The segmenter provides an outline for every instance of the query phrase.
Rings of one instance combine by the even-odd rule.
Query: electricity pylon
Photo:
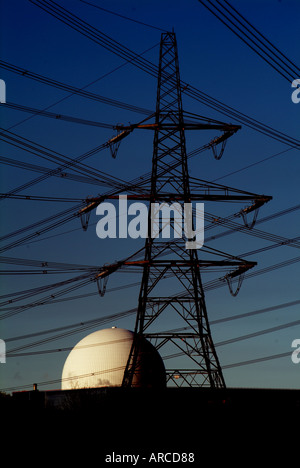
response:
[[[132,386],[135,374],[139,372],[138,356],[141,340],[146,336],[158,349],[175,347],[184,364],[172,369],[166,369],[167,382],[173,382],[177,385],[225,387],[224,377],[211,334],[201,276],[201,269],[216,265],[233,269],[227,276],[226,280],[242,274],[255,263],[229,256],[219,260],[200,260],[197,248],[187,248],[188,245],[195,245],[194,219],[189,233],[194,237],[185,237],[167,242],[159,239],[157,228],[154,235],[153,210],[149,209],[148,228],[148,236],[145,242],[145,251],[144,262],[139,262],[143,269],[135,328],[135,336],[124,374],[123,386]],[[153,205],[159,202],[161,206],[174,202],[174,219],[168,222],[163,228],[175,227],[176,210],[181,213],[194,201],[223,200],[251,200],[252,204],[247,211],[256,209],[271,198],[228,189],[216,184],[206,184],[189,176],[185,137],[185,129],[217,129],[223,131],[223,135],[209,144],[215,148],[218,143],[224,144],[227,138],[241,127],[210,120],[206,122],[185,122],[182,104],[181,88],[176,37],[174,33],[163,33],[161,38],[155,122],[139,124],[135,127],[154,129],[154,139],[151,186],[148,200]],[[178,330],[163,332],[157,328],[167,327],[180,321],[185,325]]]
[[[203,150],[211,148],[217,160],[222,156],[226,142],[241,127],[183,112],[182,98],[176,37],[174,33],[163,33],[161,37],[156,106],[155,114],[137,124],[114,127],[120,132],[107,143],[113,146],[112,154],[114,158],[120,141],[136,129],[150,130],[154,131],[151,183],[143,185],[142,190],[137,191],[138,184],[128,185],[129,199],[149,201],[148,222],[148,236],[145,241],[144,260],[134,261],[134,255],[128,259],[106,267],[95,279],[101,281],[121,266],[133,266],[143,268],[133,342],[126,366],[122,386],[127,387],[134,386],[135,375],[139,373],[140,347],[146,337],[160,351],[170,353],[162,357],[176,360],[176,366],[166,368],[167,383],[171,382],[178,386],[192,386],[225,387],[224,377],[211,334],[201,275],[203,270],[216,269],[225,269],[227,273],[219,281],[227,282],[233,295],[231,282],[238,280],[237,292],[245,272],[256,264],[206,246],[199,249],[198,235],[203,227],[201,220],[203,213],[198,207],[198,202],[222,201],[251,202],[234,216],[240,216],[248,228],[247,216],[254,211],[254,222],[259,208],[272,198],[198,179],[189,175],[185,136],[186,130],[219,130],[221,134],[202,147]],[[112,195],[104,195],[87,201],[87,206],[77,214],[81,217],[88,217],[90,212],[105,199],[114,198],[122,190],[118,190]],[[210,215],[205,213],[203,217],[216,225],[226,224],[227,219]],[[170,234],[172,227],[175,239],[161,240]],[[162,217],[161,229],[159,219],[160,213]],[[185,227],[183,234],[182,223]]]

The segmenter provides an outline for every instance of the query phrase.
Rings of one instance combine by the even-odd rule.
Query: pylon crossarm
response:
[[[198,259],[194,260],[161,260],[163,259],[155,260],[148,260],[126,261],[122,262],[124,266],[138,266],[143,267],[147,265],[158,267],[164,267],[165,269],[161,276],[161,278],[166,271],[166,268],[173,268],[177,267],[180,273],[182,268],[188,269],[192,266],[199,268],[216,267],[214,266],[223,267],[230,267],[234,266],[238,268],[235,272],[230,274],[231,277],[237,276],[242,273],[253,267],[258,263],[254,262],[250,262],[237,258],[236,258],[232,260],[202,260]]]
[[[159,130],[161,131],[166,130],[170,131],[189,130],[219,130],[224,132],[222,136],[216,138],[209,143],[209,145],[216,145],[220,143],[231,136],[242,127],[238,125],[219,124],[213,123],[201,123],[173,122],[175,123],[169,122],[164,123],[162,118],[160,122],[144,124],[132,124],[128,126],[120,125],[116,125],[115,128],[119,131],[130,132],[136,129],[149,130]],[[114,139],[119,139],[123,138],[130,133],[123,134],[121,133],[115,137],[108,142],[115,141]],[[166,117],[170,118],[170,114],[166,114]]]
[[[244,208],[235,215],[240,216],[248,214],[258,209],[264,204],[271,200],[272,197],[243,191],[230,187],[217,185],[206,181],[198,181],[197,183],[192,181],[191,187],[202,191],[198,192],[189,193],[189,201],[235,201],[239,202],[250,201],[252,204]],[[144,201],[173,203],[174,202],[186,202],[186,196],[175,191],[163,191],[164,186],[168,184],[173,185],[178,182],[177,178],[166,177],[161,179],[160,191],[156,193],[155,198],[151,194],[150,189],[142,192],[132,193],[128,193],[126,197],[128,201],[142,200]],[[95,197],[90,197],[86,199],[87,206],[80,210],[79,214],[88,212],[96,208],[102,202],[109,199],[118,200],[121,192],[119,189],[115,194],[102,195]],[[133,190],[136,185],[127,185],[124,189]]]

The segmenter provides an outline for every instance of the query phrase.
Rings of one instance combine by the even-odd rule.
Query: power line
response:
[[[0,67],[9,71],[28,78],[32,79],[41,83],[46,84],[61,90],[80,96],[99,102],[119,108],[125,109],[134,112],[141,114],[147,115],[151,115],[152,111],[139,107],[128,104],[121,101],[116,100],[109,98],[87,91],[83,88],[77,88],[72,86],[43,76],[22,68],[1,60],[0,63]]]
[[[225,2],[237,15],[233,13],[224,5],[218,0],[214,3],[210,0],[198,0],[205,7],[228,28],[240,39],[285,79],[291,82],[300,71],[298,67],[289,60],[287,61],[285,56],[276,48],[261,34],[257,34],[257,29],[252,26],[243,16],[239,14],[237,10],[230,5],[227,1]],[[218,8],[217,3],[223,10]],[[247,23],[252,29],[248,28]],[[278,51],[281,55],[281,58],[278,53]],[[271,45],[272,49],[268,46]]]
[[[157,30],[163,32],[167,32],[166,30],[149,24],[149,23],[142,22],[138,20],[125,16],[107,9],[91,3],[85,0],[80,0],[81,2],[96,8],[100,10],[113,15],[132,22]]]
[[[17,187],[6,194],[3,194],[2,199],[8,197],[32,186],[53,176],[64,179],[68,179],[83,183],[103,186],[111,186],[129,191],[133,189],[138,190],[147,183],[150,182],[151,176],[150,171],[144,174],[123,185],[117,183],[118,180],[124,183],[125,182],[102,171],[96,170],[94,168],[96,178],[87,175],[67,173],[64,169],[68,168],[77,167],[77,164],[93,155],[102,151],[110,146],[110,140],[105,143],[58,167],[53,169],[48,169],[39,165],[30,164],[26,162],[15,160],[10,158],[0,157],[0,163],[36,172],[43,173],[44,175],[30,181]],[[26,141],[22,139],[19,135],[14,134],[19,140],[18,144],[14,142],[17,140],[8,134],[5,138],[9,139],[6,142],[14,146],[23,145],[26,147]],[[188,153],[188,158],[194,157],[204,151],[210,148],[211,144],[207,144]],[[38,145],[36,149],[38,156],[40,150]],[[59,153],[55,153],[61,156],[66,157]],[[48,149],[49,155],[52,150]],[[32,142],[30,143],[37,145],[36,143]]]
[[[110,37],[81,19],[77,16],[53,1],[49,2],[43,1],[30,0],[30,1],[67,25],[116,55],[130,62],[138,68],[156,78],[158,73],[158,68],[149,61],[140,56]],[[196,88],[181,80],[181,89],[187,95],[207,106],[227,116],[235,118],[238,121],[251,128],[276,140],[295,148],[300,149],[300,141],[293,138],[240,112],[200,91]]]
[[[287,351],[289,352],[280,353],[253,359],[249,360],[247,360],[225,365],[221,365],[223,369],[227,369],[237,367],[248,365],[255,364],[262,362],[265,362],[271,360],[278,359],[291,356],[291,351]]]
[[[80,376],[65,378],[62,380],[66,381],[70,381],[74,379],[89,377],[93,375],[99,375],[103,373],[116,371],[124,369],[123,367],[119,367],[117,368],[107,369],[103,371],[103,370],[98,372],[79,375]],[[1,392],[14,391],[21,389],[28,388],[32,388],[32,384],[25,384],[25,385],[14,387],[0,389]],[[56,384],[60,384],[62,381],[61,377],[60,379],[56,379],[40,382],[38,384],[39,386]]]
[[[59,169],[72,167],[72,170],[86,176],[87,174],[92,177],[97,179],[100,177],[110,183],[112,182],[110,181],[119,182],[126,185],[125,181],[89,166],[85,162],[83,165],[82,161],[104,149],[110,146],[108,142],[101,145],[85,153],[79,157],[73,159],[58,152],[50,149],[33,141],[23,137],[15,133],[6,130],[1,127],[0,139],[4,142],[49,161],[54,162],[58,162],[62,164]]]
[[[41,262],[34,264],[26,260],[22,263],[17,259],[13,259],[10,261],[5,261],[5,263],[11,263],[19,265],[41,267],[41,269],[37,270],[1,270],[0,274],[20,275],[21,274],[44,274],[53,273],[51,274],[60,273],[68,273],[72,270],[77,270],[90,269],[93,267],[75,266],[70,269],[67,264],[61,264],[67,266],[63,267],[63,272],[61,269],[53,270],[53,268],[58,268],[55,266],[51,267],[52,262]],[[251,251],[240,254],[239,257],[244,258],[276,248],[283,246],[288,246],[298,248],[300,248],[300,246],[298,243],[300,240],[300,236],[296,237],[298,238],[290,239],[283,238],[274,245],[264,247]],[[213,236],[206,240],[214,239],[214,236]],[[0,263],[3,262],[0,256]],[[95,266],[94,269],[98,269]]]
[[[157,67],[147,60],[141,57],[117,41],[112,40],[107,34],[101,32],[97,29],[93,27],[88,23],[69,11],[65,8],[53,1],[49,2],[45,1],[38,2],[34,0],[29,1],[34,4],[81,34],[86,37],[101,45],[108,50],[123,58],[125,57],[126,61],[133,63],[139,68],[143,69],[143,68],[146,63],[148,72],[154,76],[157,74]]]
[[[112,273],[123,268],[126,263],[140,257],[144,249],[143,247],[124,259],[113,264],[98,267],[97,271],[93,270],[86,272],[85,273],[67,280],[44,286],[25,291],[23,295],[19,294],[15,299],[10,299],[1,303],[1,305],[8,305],[40,294],[66,286],[65,288],[36,300],[31,303],[7,309],[7,311],[0,315],[0,320],[5,319],[11,316],[33,307],[47,304],[56,298],[78,289],[91,283],[92,282],[97,282],[99,293],[101,294],[99,283],[103,279],[108,277]]]
[[[73,346],[64,348],[57,348],[32,352],[27,352],[19,353],[19,351],[43,344],[47,342],[63,338],[72,334],[77,333],[100,324],[104,322],[104,320],[95,322],[90,326],[66,333],[61,334],[56,336],[26,345],[20,346],[14,349],[7,351],[6,356],[10,358],[13,357],[23,357],[27,356],[54,353],[64,351],[71,351],[73,348]],[[214,343],[216,347],[222,346],[257,337],[266,334],[277,332],[287,328],[291,328],[300,324],[300,320],[297,320],[279,325],[279,326],[269,328],[261,330],[248,334],[236,337],[226,340]],[[136,309],[132,309],[129,311],[124,312],[124,314],[117,316],[114,320],[120,319],[132,314],[137,311]],[[99,346],[99,343],[86,345],[85,347],[92,347]],[[184,355],[184,353],[180,353],[175,355],[177,357],[180,355]],[[182,329],[182,328],[174,330],[175,332]],[[108,343],[100,343],[101,346]],[[168,359],[175,356],[170,355]],[[109,321],[109,319],[106,319],[105,322]],[[170,331],[166,331],[163,333],[167,333]]]
[[[7,311],[0,315],[0,320],[11,316],[29,309],[35,307],[51,303],[55,299],[81,287],[88,285],[91,281],[95,281],[95,272],[91,272],[82,276],[76,277],[68,280],[38,288],[35,288],[31,291],[26,291],[25,295],[21,296],[16,299],[11,299],[1,304],[4,305],[23,300],[34,295],[41,294],[39,293],[66,285],[68,287],[54,294],[53,293],[43,298],[24,305],[8,308]],[[265,274],[278,269],[292,265],[300,261],[300,256],[292,259],[277,263],[253,272],[245,274],[245,280],[259,275]],[[222,277],[210,281],[203,284],[204,290],[207,291],[226,286],[226,277]],[[233,278],[230,282],[234,283],[239,280],[237,278]],[[187,291],[183,291],[181,295],[185,295]],[[68,286],[73,283],[77,283],[74,285]]]
[[[285,59],[287,63],[289,63],[299,71],[300,71],[300,68],[293,62],[284,54],[267,39],[262,33],[258,31],[259,30],[252,25],[251,25],[249,21],[243,16],[226,0],[223,1],[234,11],[238,14],[240,18],[241,18],[268,44],[276,51]]]
[[[105,73],[99,77],[80,88],[79,87],[80,90],[84,90],[90,86],[109,76],[115,72],[122,68],[128,64],[128,62],[125,62],[111,70],[111,71]],[[72,92],[71,91],[68,95],[56,101],[50,105],[42,109],[42,112],[44,112],[58,104],[70,98],[71,97],[75,94],[77,93]],[[9,130],[39,115],[41,111],[39,111],[28,117],[19,122],[15,123],[15,124],[6,129]],[[142,56],[157,46],[157,44],[145,50],[141,53]]]
[[[70,336],[74,334],[80,333],[96,327],[97,326],[105,324],[109,322],[114,321],[120,320],[136,312],[136,309],[130,309],[120,313],[114,314],[97,319],[95,319],[82,323],[76,325],[70,329],[70,327],[61,327],[54,330],[62,332],[50,337],[46,338],[24,345],[17,346],[17,347],[6,352],[7,357],[15,357],[17,352],[33,347],[42,345],[46,343]],[[53,333],[53,329],[52,332],[46,331],[43,334]],[[31,336],[40,336],[41,334],[34,334]],[[70,350],[74,348],[71,347],[64,350]]]
[[[78,175],[74,174],[66,173],[64,169],[71,167],[75,167],[78,172],[78,166],[80,162],[105,149],[110,146],[110,139],[109,141],[89,151],[74,159],[67,161],[62,165],[54,169],[47,169],[43,167],[3,157],[0,157],[0,163],[23,168],[37,172],[42,172],[44,175],[28,182],[8,192],[7,196],[15,194],[48,178],[54,176],[61,178],[65,178],[81,182],[99,185],[112,186],[129,190],[134,187],[135,191],[140,186],[150,181],[150,172],[136,178],[127,185],[116,184],[117,180],[125,182],[102,171],[93,169],[92,173],[98,178],[94,178],[82,174]],[[44,154],[49,154],[49,158],[57,159],[57,154],[61,157],[66,158],[65,156],[55,152],[23,138],[16,134],[6,130],[7,134],[3,133],[2,139],[8,143],[14,146],[20,147],[38,156],[45,157]],[[187,157],[193,157],[209,148],[210,143],[191,152]],[[49,153],[41,152],[41,148],[46,149]],[[85,169],[79,169],[80,172],[89,172]],[[89,166],[79,166],[85,168]],[[6,198],[6,193],[2,198]],[[27,142],[31,143],[30,147]],[[30,151],[25,148],[29,147]]]
[[[221,318],[220,319],[212,320],[210,323],[213,325],[230,321],[234,320],[247,318],[256,315],[266,313],[282,309],[283,308],[292,307],[300,304],[300,300],[296,300],[294,301],[288,302],[259,309],[252,311]]]
[[[86,200],[85,199],[65,197],[40,196],[38,195],[20,195],[12,194],[0,193],[0,198],[4,198],[21,200],[32,201],[53,202],[57,203],[60,202],[73,202],[71,203],[78,202],[83,202]]]
[[[30,347],[40,345],[50,341],[59,339],[65,335],[57,334],[57,332],[65,332],[70,329],[74,330],[70,333],[78,333],[101,324],[114,321],[136,313],[136,308],[134,309],[130,309],[116,314],[112,314],[101,318],[88,320],[67,325],[66,326],[43,330],[38,332],[18,336],[5,339],[6,343],[14,341],[18,341],[54,333],[55,335],[44,340],[28,344],[16,349],[17,350],[26,349]],[[288,303],[278,304],[270,307],[232,316],[224,317],[218,320],[211,321],[211,324],[216,324],[248,317],[269,312],[288,308],[300,304],[300,300],[296,300]],[[169,332],[175,332],[180,329],[169,330]],[[179,330],[187,330],[189,327],[182,328]],[[14,351],[12,349],[9,353]],[[291,325],[294,322],[290,322]]]
[[[288,239],[277,236],[271,235],[262,231],[259,231],[253,228],[250,231],[243,226],[238,225],[234,224],[234,229],[232,230],[226,231],[218,235],[212,236],[206,240],[208,241],[216,239],[222,235],[230,234],[236,230],[260,237],[260,238],[264,238],[276,243],[274,246],[268,246],[251,252],[247,252],[239,256],[243,256],[252,255],[258,252],[267,250],[284,245],[289,245],[297,247],[299,245],[294,243],[299,239]],[[295,210],[299,209],[300,205],[296,205],[284,210],[278,212],[261,219],[257,222],[265,222],[283,215],[285,215],[295,211]],[[206,213],[206,217],[212,224],[206,228],[212,227],[216,227],[216,219],[219,219],[219,222],[223,225],[227,225],[231,226],[228,219],[218,218],[214,215]],[[39,224],[36,223],[28,227],[36,229]],[[53,217],[47,218],[48,219],[43,221],[50,221],[56,218],[57,214]],[[28,265],[28,261],[25,259],[23,264]],[[50,262],[49,261],[49,265],[58,265]],[[65,211],[60,214],[66,214]],[[43,273],[44,269],[41,270]]]
[[[272,155],[262,159],[254,162],[241,168],[230,172],[213,180],[212,182],[215,182],[222,179],[238,173],[253,167],[262,163],[269,160],[286,153],[296,148],[288,148],[288,149],[278,152]]]
[[[68,158],[60,153],[53,151],[30,140],[23,138],[16,134],[9,131],[0,133],[0,138],[9,143],[33,153],[43,158],[63,162],[65,167],[76,166],[74,170],[85,173],[90,173],[93,177],[101,174],[101,178],[105,180],[111,186],[117,187],[117,190],[107,193],[106,195],[115,195],[124,191],[144,191],[141,187],[150,180],[151,176],[148,172],[144,177],[139,177],[134,179],[129,183],[105,174],[103,171],[97,171],[89,166],[80,164],[80,161],[97,152],[107,146],[107,143],[88,152],[75,159]],[[81,207],[78,207],[76,212],[60,221],[43,228],[36,233],[30,234],[19,240],[5,246],[0,249],[0,253],[19,245],[32,238],[71,220],[78,216],[78,211]],[[1,237],[0,240],[4,240],[23,233],[32,229],[32,225],[25,227],[14,232]],[[25,187],[31,186],[34,183],[52,175],[52,173],[48,173],[41,177],[11,191],[9,194],[18,192]],[[51,221],[56,217],[59,218],[66,214],[65,211],[34,224],[34,227],[40,226]],[[190,157],[208,148],[210,145],[208,144],[203,147],[193,151],[189,156]],[[172,168],[167,167],[160,169],[160,176],[167,172]],[[180,161],[173,163],[173,168],[180,165]],[[61,171],[61,166],[53,171]],[[226,187],[218,185],[218,188],[222,188]]]
[[[216,346],[222,346],[253,338],[260,336],[265,334],[272,333],[288,328],[292,327],[297,326],[300,324],[300,320],[296,320],[298,321],[294,321],[279,325],[275,327],[272,327],[244,335],[225,340],[218,342],[215,343]]]
[[[79,294],[74,295],[76,296],[72,296],[69,298],[63,298],[55,299],[55,296],[53,296],[51,303],[52,304],[64,302],[71,300],[77,300],[89,297],[95,296],[99,296],[99,292],[97,291],[98,292]],[[132,282],[134,283],[130,283],[109,288],[106,289],[106,293],[114,292],[118,291],[132,287],[138,286],[141,282]],[[1,296],[1,299],[7,298],[16,297],[25,293],[26,291],[22,290],[24,291],[18,291],[14,293],[9,294],[5,294]],[[37,288],[33,288],[28,290],[34,294],[38,293]],[[11,309],[7,307],[8,308],[2,308],[3,312],[5,310],[11,310]]]
[[[61,327],[58,327],[24,335],[21,335],[14,337],[4,339],[6,343],[14,341],[17,341],[49,334],[60,332],[76,328],[79,333],[82,329],[82,327],[90,327],[97,326],[100,324],[115,320],[121,319],[136,312],[136,309],[130,309],[119,313],[107,315],[107,316],[95,319],[88,320],[75,323]]]
[[[271,360],[278,359],[291,356],[291,351],[287,351],[289,352],[280,353],[253,359],[239,362],[225,365],[221,365],[223,369],[227,369],[247,365],[254,364]],[[122,370],[125,368],[123,367],[119,367],[117,368],[107,369],[97,372],[86,374],[84,374],[68,378],[63,378],[64,381],[68,381],[74,379],[89,377],[93,375],[115,371]],[[8,392],[12,391],[13,392],[19,390],[23,390],[26,388],[32,388],[32,382],[31,384],[27,384],[19,386],[8,387],[0,389],[1,392]],[[41,381],[37,383],[39,387],[40,386],[59,384],[63,381],[61,378],[56,379],[45,381]]]
[[[60,166],[54,169],[47,167],[26,162],[10,158],[0,157],[0,163],[6,165],[19,168],[33,172],[42,173],[45,177],[34,179],[29,182],[17,187],[4,195],[3,198],[6,198],[19,192],[40,182],[45,180],[50,177],[56,177],[61,179],[72,180],[77,182],[99,186],[103,186],[107,187],[107,182],[99,180],[93,179],[90,177],[79,174],[75,174],[65,171],[63,166]],[[101,150],[98,146],[99,153],[107,147],[105,143]]]
[[[16,236],[23,234],[28,231],[34,230],[34,232],[25,235],[20,239],[14,241],[4,246],[0,249],[0,253],[12,248],[13,248],[26,242],[26,241],[41,235],[55,228],[55,229],[77,217],[77,213],[79,209],[85,206],[85,203],[80,203],[75,207],[73,206],[67,210],[62,211],[51,216],[43,219],[28,226],[24,228],[21,228],[4,236],[2,236],[2,240],[9,239]],[[74,211],[77,207],[77,210],[74,214]],[[39,230],[35,230],[36,227]]]
[[[269,273],[278,269],[284,268],[292,265],[300,261],[300,256],[285,261],[276,263],[252,272],[244,274],[244,279],[248,279],[264,274]],[[222,277],[211,281],[204,283],[204,290],[207,291],[226,286],[227,284],[226,277]],[[238,282],[238,278],[233,278],[230,283],[234,283]]]
[[[37,109],[30,107],[10,102],[6,102],[5,104],[1,103],[0,105],[14,110],[33,114],[36,116],[40,116],[54,119],[58,121],[63,121],[85,125],[108,129],[114,129],[115,127],[114,125],[101,122],[93,121],[89,120],[66,115],[59,113],[55,113],[51,112],[41,109]]]

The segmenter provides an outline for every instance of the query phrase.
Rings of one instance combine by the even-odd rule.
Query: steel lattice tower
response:
[[[143,272],[138,302],[138,308],[135,329],[135,337],[124,375],[123,386],[131,386],[134,374],[139,372],[138,358],[139,343],[143,336],[150,340],[159,349],[171,343],[189,359],[191,367],[167,369],[167,381],[179,382],[192,386],[226,387],[223,374],[211,335],[200,271],[201,267],[197,249],[186,249],[185,238],[171,242],[164,242],[151,236],[151,221],[149,209],[148,236],[145,243],[145,252]],[[155,121],[151,187],[149,199],[151,203],[176,201],[183,207],[183,203],[191,203],[194,198],[190,187],[185,137],[185,127],[183,113],[178,57],[176,38],[175,33],[163,33],[161,40]],[[150,326],[168,312],[171,321],[174,314],[180,317],[188,331],[174,332],[150,332]],[[162,287],[161,282],[172,276],[172,290]],[[206,200],[204,195],[200,200]]]
[[[201,117],[183,112],[176,35],[172,33],[163,33],[161,38],[155,119],[151,124],[152,116],[138,124],[114,127],[120,132],[107,143],[112,146],[114,158],[120,141],[136,129],[146,129],[154,131],[151,185],[143,185],[143,190],[136,191],[137,185],[128,185],[129,199],[149,201],[148,236],[145,243],[143,260],[135,260],[135,254],[124,260],[103,268],[95,278],[99,284],[120,267],[129,266],[141,267],[143,271],[138,301],[134,338],[124,374],[122,386],[127,387],[134,386],[134,376],[139,373],[139,349],[145,337],[160,351],[175,349],[177,353],[166,356],[172,358],[180,357],[180,366],[176,364],[176,368],[166,368],[167,382],[173,382],[178,386],[185,385],[192,386],[225,387],[224,377],[211,335],[201,275],[202,270],[216,267],[228,271],[221,280],[228,283],[232,293],[231,281],[239,280],[238,290],[245,272],[257,264],[206,246],[199,250],[190,246],[195,240],[195,211],[192,202],[217,201],[251,202],[233,217],[241,217],[247,228],[251,228],[247,221],[248,214],[254,212],[254,222],[259,208],[271,198],[199,179],[189,176],[185,137],[185,130],[217,130],[223,133],[206,145],[204,149],[212,148],[217,160],[223,152],[225,143],[240,127]],[[87,200],[87,206],[77,214],[87,222],[90,211],[107,198],[115,198],[119,191],[112,195],[106,195]],[[192,222],[190,228],[175,234],[177,215],[182,215],[189,206]],[[160,231],[150,206],[157,207],[162,219]],[[210,216],[210,222],[226,226],[227,218]],[[163,241],[159,234],[170,231],[172,227],[175,239]],[[219,157],[215,151],[218,145],[222,147]],[[170,210],[164,218],[162,207]]]

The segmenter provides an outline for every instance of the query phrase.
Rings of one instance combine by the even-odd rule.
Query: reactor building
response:
[[[124,374],[133,341],[134,335],[132,331],[120,328],[113,327],[106,329],[102,329],[92,333],[80,340],[70,352],[65,362],[62,373],[61,389],[65,390],[106,387],[118,387],[122,386]],[[155,347],[147,340],[144,337],[139,347],[138,362],[138,367],[139,371],[134,377],[132,386],[136,387],[157,388],[165,387],[166,383],[166,375],[163,361]]]

